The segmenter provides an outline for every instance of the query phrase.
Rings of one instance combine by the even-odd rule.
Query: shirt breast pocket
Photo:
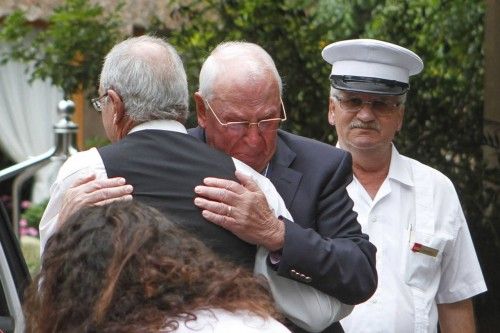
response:
[[[443,256],[444,248],[451,237],[445,234],[440,233],[432,234],[417,231],[409,232],[409,245],[407,250],[405,270],[405,281],[407,285],[417,288],[423,291],[427,290],[439,277],[441,269],[440,268]]]

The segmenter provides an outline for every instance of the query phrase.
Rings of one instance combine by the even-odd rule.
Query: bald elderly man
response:
[[[282,216],[269,221],[262,220],[255,214],[267,206],[261,201],[255,201],[250,204],[244,203],[230,193],[220,192],[210,182],[196,188],[198,196],[195,201],[207,219],[223,227],[244,239],[259,231],[266,230],[260,242],[274,241],[268,262],[280,275],[312,286],[348,304],[356,304],[366,300],[374,293],[377,283],[375,264],[375,248],[362,232],[346,188],[352,179],[351,156],[346,152],[326,144],[280,130],[279,126],[287,117],[282,97],[282,80],[271,56],[260,45],[244,42],[226,42],[217,46],[205,61],[200,72],[199,89],[195,94],[198,128],[189,130],[190,134],[212,146],[244,162],[271,180],[282,197],[293,218],[294,223]],[[246,219],[236,221],[225,217],[224,204],[239,206],[245,204]],[[340,325],[336,323],[323,332],[341,332]]]

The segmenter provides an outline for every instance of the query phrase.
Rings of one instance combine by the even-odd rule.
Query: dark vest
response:
[[[235,166],[231,158],[188,135],[176,132],[160,130],[143,130],[129,134],[118,142],[98,149],[99,153],[102,158],[108,177],[124,177],[134,188],[133,194],[134,198],[159,210],[173,221],[198,238],[220,256],[233,262],[252,269],[255,257],[255,247],[241,240],[228,231],[204,219],[201,214],[201,210],[194,205],[193,201],[195,196],[194,187],[201,184],[204,177],[216,177],[230,179],[234,179]]]

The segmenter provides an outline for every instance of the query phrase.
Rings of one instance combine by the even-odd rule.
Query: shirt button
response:
[[[371,222],[376,222],[377,221],[377,217],[376,216],[372,216],[374,217],[371,217]]]

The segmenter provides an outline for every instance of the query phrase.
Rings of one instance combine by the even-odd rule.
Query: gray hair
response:
[[[209,57],[204,62],[199,75],[199,91],[201,95],[208,99],[212,99],[214,82],[218,76],[223,76],[230,75],[227,65],[231,62],[236,62],[240,65],[245,67],[248,71],[250,76],[257,77],[265,73],[271,72],[274,76],[278,84],[280,97],[282,93],[282,81],[272,57],[260,46],[253,43],[237,41],[220,43],[211,53]]]
[[[128,39],[114,46],[106,56],[100,77],[100,83],[103,90],[113,89],[119,94],[124,104],[126,114],[136,123],[159,119],[170,119],[185,122],[188,116],[188,90],[187,79],[182,62],[177,52],[170,44],[159,38],[148,36],[142,36]]]

